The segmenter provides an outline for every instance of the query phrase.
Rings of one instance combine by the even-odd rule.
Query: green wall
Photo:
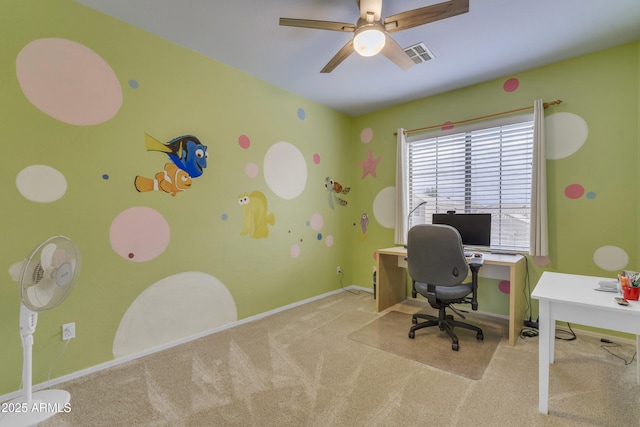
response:
[[[358,117],[350,118],[70,1],[6,0],[1,7],[0,20],[3,41],[0,45],[0,127],[3,137],[2,175],[6,183],[2,208],[0,257],[4,271],[28,255],[37,244],[56,233],[68,236],[79,245],[83,260],[81,274],[72,295],[59,307],[40,314],[34,348],[34,384],[114,360],[117,339],[141,335],[160,345],[163,321],[179,318],[175,332],[180,334],[181,323],[229,323],[354,284],[370,288],[375,249],[393,245],[393,230],[378,223],[373,201],[395,183],[395,129],[412,128],[469,118],[530,105],[534,99],[564,100],[546,113],[570,112],[586,121],[590,132],[584,145],[570,157],[547,161],[549,175],[550,259],[529,261],[532,288],[543,270],[613,276],[594,262],[593,252],[605,245],[617,246],[629,256],[628,269],[638,268],[638,179],[635,164],[639,157],[640,42],[636,42]],[[73,124],[55,117],[56,108],[39,106],[20,85],[31,77],[17,72],[17,60],[31,42],[48,38],[69,40],[88,49],[104,61],[117,82],[122,99],[113,116],[94,124]],[[145,149],[145,132],[164,143],[185,133],[195,135],[208,147],[208,166],[188,190],[174,196],[160,191],[139,193],[132,184],[136,175],[151,177],[163,169],[167,156]],[[0,296],[0,395],[19,390],[22,357],[18,324],[19,302],[17,286],[6,273]],[[138,249],[154,254],[146,261],[128,258],[117,245],[119,220],[124,212],[148,207],[166,221],[169,238],[166,247],[148,246],[148,235],[132,240]],[[34,201],[17,177],[34,165],[45,165],[57,171],[67,184],[63,195],[51,201]],[[245,216],[238,196],[256,191],[263,193],[276,220],[265,238],[242,235]],[[480,300],[481,310],[506,315],[508,296],[498,290],[498,281],[486,279]],[[305,187],[294,195],[283,195],[281,187],[291,182],[274,184],[265,171],[274,168],[292,172],[290,182],[305,178]],[[339,196],[349,203],[341,207],[323,187],[327,176],[352,190]],[[60,325],[75,321],[77,337],[66,346],[61,340]],[[50,183],[28,174],[36,194],[45,194]],[[584,197],[566,198],[565,189],[574,183],[585,187]],[[359,163],[366,159],[369,151],[380,162],[367,172]],[[211,310],[189,310],[189,302],[211,301]],[[503,91],[504,80],[514,77],[520,82],[517,91]],[[56,74],[52,78],[61,86],[78,83]],[[106,103],[99,90],[88,110]],[[185,289],[184,294],[158,292],[167,281],[173,291]],[[283,144],[290,150],[274,157],[272,149]],[[370,217],[365,232],[360,223],[363,213]],[[334,270],[341,265],[346,276],[340,281]],[[186,339],[194,330],[185,329],[176,339]],[[61,54],[43,65],[61,64]],[[67,105],[69,96],[63,95],[59,105]]]
[[[602,268],[594,260],[594,253],[603,246],[615,246],[628,255],[627,269],[638,270],[638,214],[637,205],[638,183],[637,165],[639,140],[638,125],[638,52],[639,42],[628,44],[568,60],[357,117],[352,140],[356,160],[365,158],[369,149],[382,159],[377,167],[378,179],[365,178],[358,182],[358,196],[355,208],[357,212],[371,211],[371,200],[385,187],[395,185],[395,161],[396,139],[394,133],[398,127],[412,129],[473,118],[532,105],[535,99],[542,99],[546,102],[561,99],[563,103],[546,109],[546,122],[555,113],[570,113],[583,119],[588,127],[588,137],[580,149],[565,158],[547,160],[548,183],[549,259],[528,259],[531,288],[535,285],[543,270],[611,277],[616,277],[617,272]],[[375,261],[372,255],[377,248],[393,246],[393,229],[373,226],[365,242],[354,241],[354,283],[368,287]],[[499,281],[489,279],[480,287],[479,310],[508,315],[508,296],[498,289]],[[584,196],[571,198],[565,195],[565,188],[575,184],[582,185]],[[371,129],[374,138],[363,144],[358,136],[363,129]],[[518,89],[508,92],[503,88],[507,79],[518,79]],[[563,144],[567,142],[550,139],[546,144]],[[538,315],[534,306],[533,319]]]
[[[1,130],[3,137],[2,176],[7,184],[2,194],[0,258],[4,277],[0,292],[0,395],[20,389],[22,354],[18,323],[19,305],[18,288],[6,272],[45,239],[58,234],[66,235],[79,245],[83,260],[81,274],[70,297],[59,307],[40,314],[34,345],[34,384],[56,377],[113,360],[114,344],[120,326],[135,300],[158,304],[148,311],[149,325],[129,324],[129,339],[139,333],[161,345],[162,333],[153,326],[174,318],[179,340],[193,334],[193,328],[180,332],[180,322],[207,325],[208,329],[339,289],[341,285],[334,267],[345,266],[344,283],[350,283],[351,242],[347,237],[350,206],[330,206],[324,184],[326,176],[345,181],[351,158],[349,143],[353,119],[70,1],[49,2],[16,0],[2,2],[0,20],[4,40],[0,46]],[[44,38],[62,38],[81,44],[101,57],[115,76],[122,94],[121,106],[111,119],[93,125],[74,125],[50,116],[24,95],[18,76],[17,58],[31,41]],[[188,190],[173,196],[162,191],[138,192],[134,186],[134,176],[154,177],[169,160],[164,153],[145,150],[145,132],[164,143],[185,133],[197,136],[208,148],[208,166]],[[167,247],[143,263],[119,255],[111,241],[118,217],[130,208],[151,208],[167,222],[170,238]],[[65,177],[67,188],[62,198],[49,202],[32,201],[23,195],[16,183],[19,173],[32,165],[48,165]],[[263,193],[276,220],[265,238],[241,235],[245,219],[238,196],[256,191]],[[291,177],[307,181],[299,194],[277,193],[265,179],[266,166],[286,171],[296,166],[307,168]],[[184,285],[185,294],[142,295],[167,277],[174,289]],[[52,363],[63,347],[60,329],[65,322],[76,322],[76,335],[52,367]],[[61,52],[44,66],[63,68],[65,59],[83,65],[82,59],[64,58]],[[212,303],[203,310],[190,310],[183,301],[201,302],[200,291]],[[284,142],[294,150],[267,160],[267,152]],[[179,281],[199,280],[201,274],[208,278],[193,289]],[[141,252],[154,249],[142,236],[136,246]],[[64,75],[51,77],[60,86],[71,85]],[[96,110],[106,95],[96,89]],[[47,187],[47,182],[33,182],[38,187]],[[231,304],[219,305],[231,297]],[[294,183],[278,183],[281,188]],[[131,353],[130,347],[119,354]]]

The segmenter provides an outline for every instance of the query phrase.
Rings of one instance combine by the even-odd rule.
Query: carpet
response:
[[[415,339],[411,339],[407,336],[412,323],[412,314],[395,311],[391,311],[349,335],[350,339],[399,356],[419,362],[450,373],[474,380],[481,379],[502,337],[500,326],[493,326],[487,322],[473,322],[483,329],[484,341],[476,340],[476,333],[462,328],[454,328],[459,340],[459,351],[452,351],[450,337],[443,331],[436,327],[431,327],[416,331]]]

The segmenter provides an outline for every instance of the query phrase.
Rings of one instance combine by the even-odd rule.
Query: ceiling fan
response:
[[[402,47],[388,34],[469,12],[469,0],[452,0],[420,8],[406,11],[381,20],[382,0],[359,0],[360,17],[355,24],[328,21],[288,18],[280,18],[279,22],[280,26],[287,26],[346,32],[353,32],[354,36],[327,64],[320,73],[329,73],[334,69],[354,51],[363,56],[372,56],[381,53],[405,71],[415,64]]]

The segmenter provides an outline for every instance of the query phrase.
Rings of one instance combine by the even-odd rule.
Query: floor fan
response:
[[[65,236],[54,236],[43,242],[34,249],[25,261],[13,265],[10,269],[11,277],[19,283],[21,301],[19,326],[23,350],[22,388],[20,397],[4,404],[9,410],[0,416],[0,426],[27,426],[36,425],[59,412],[69,409],[70,394],[63,390],[44,390],[32,393],[32,357],[33,335],[35,331],[39,313],[55,308],[67,298],[71,291],[79,273],[81,261],[77,246]]]

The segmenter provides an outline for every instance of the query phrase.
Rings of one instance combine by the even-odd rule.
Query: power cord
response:
[[[50,381],[51,383],[51,374],[55,365],[62,354],[69,344],[71,340],[70,338],[68,341],[67,339],[65,343],[63,346],[58,352],[51,364],[48,374],[47,381],[47,388],[51,387]]]
[[[537,337],[539,334],[537,329],[525,327],[520,332],[520,338],[524,339],[527,338]]]
[[[344,273],[341,270],[338,274],[339,277],[340,285],[343,290],[355,295],[359,295],[360,291],[361,290],[354,291],[345,288],[343,284]]]
[[[556,328],[555,333],[555,339],[567,341],[572,341],[577,339],[577,337],[571,326],[569,322],[567,322],[567,325],[569,329],[569,331],[560,328]],[[558,336],[558,333],[567,334],[568,336],[569,337],[564,337]]]
[[[555,339],[567,341],[577,340],[577,336],[571,327],[570,323],[566,323],[569,329],[568,331],[563,329],[557,328],[555,330]],[[523,327],[520,332],[520,338],[524,339],[525,338],[530,338],[539,336],[539,332],[537,328],[531,327]],[[559,332],[561,334],[568,334],[568,337],[559,336]]]
[[[623,347],[620,344],[616,343],[604,338],[601,338],[601,342],[610,345],[601,345],[602,350],[603,349],[613,356],[623,361],[625,365],[625,366],[629,365],[634,362],[635,358],[636,358],[637,352],[636,351],[630,361],[628,361],[624,358],[612,352],[609,348],[619,348]]]

